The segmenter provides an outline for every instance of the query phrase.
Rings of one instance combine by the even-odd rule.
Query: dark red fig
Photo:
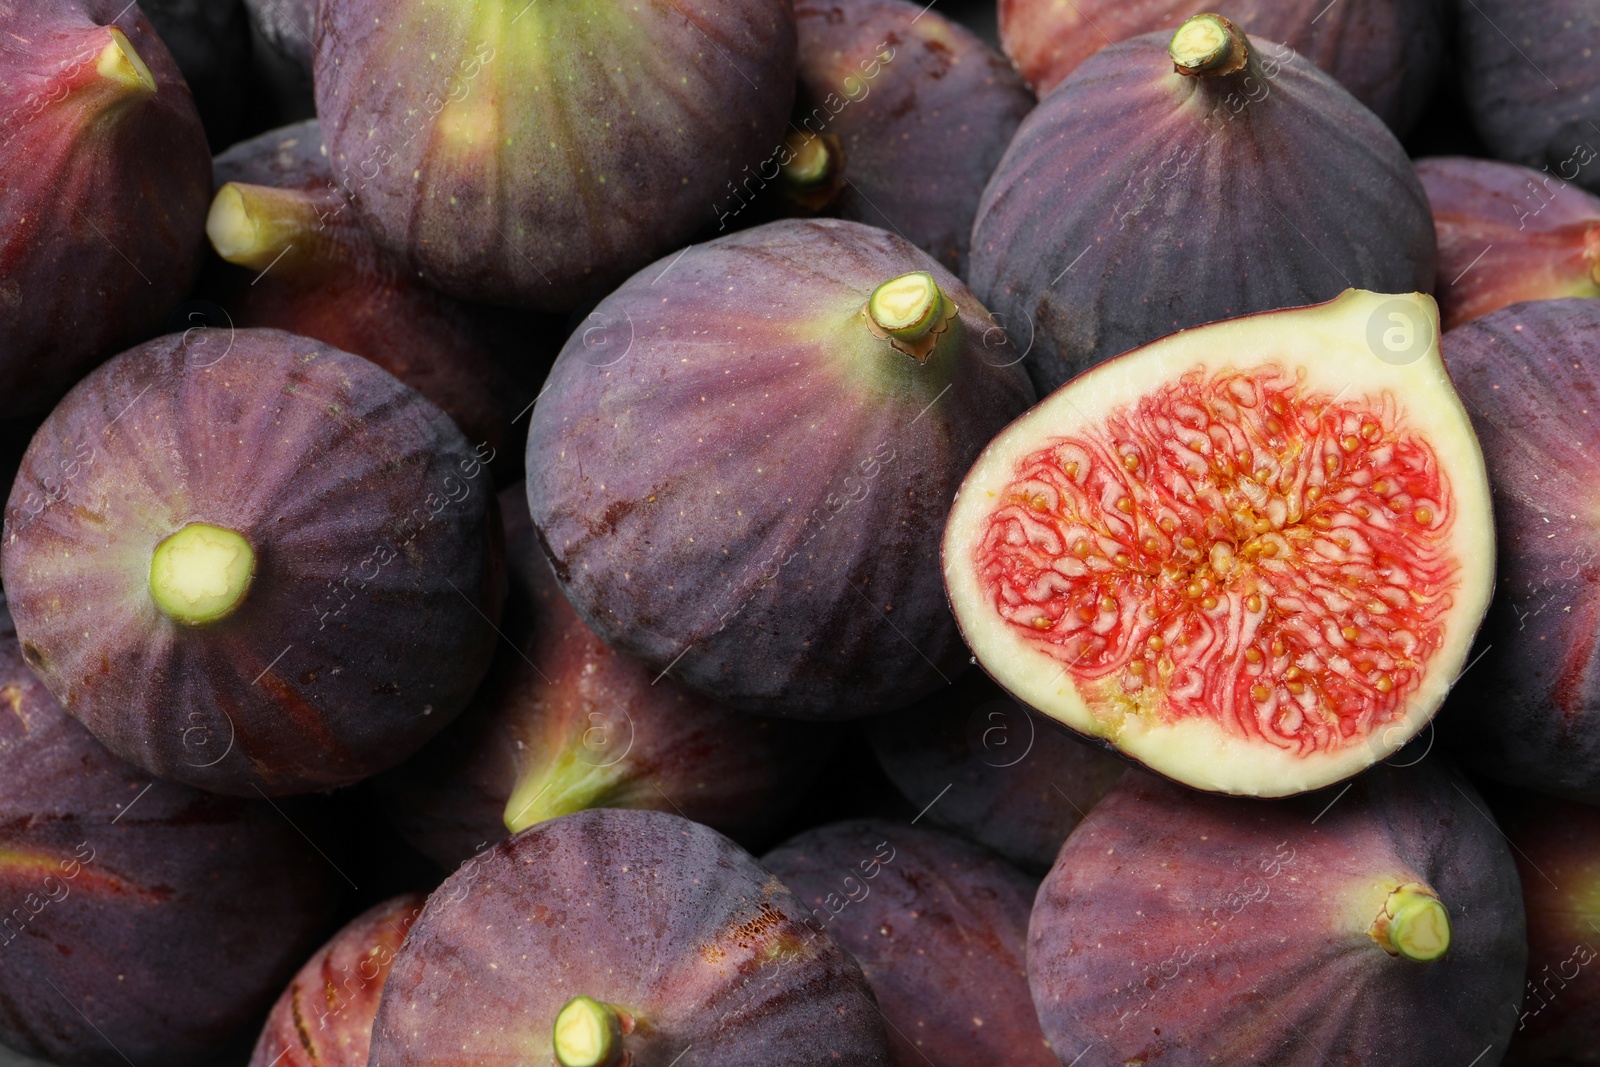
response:
[[[1034,98],[1005,59],[969,30],[922,5],[900,0],[800,0],[798,6],[800,87],[789,137],[772,159],[757,168],[762,182],[776,178],[793,213],[823,213],[893,230],[939,260],[948,269],[961,274],[979,196]],[[736,215],[750,186],[748,177],[726,213]]]
[[[485,463],[438,408],[371,363],[308,339],[270,330],[198,331],[159,339],[122,354],[79,384],[35,434],[11,494],[5,520],[4,576],[26,659],[65,707],[118,755],[164,778],[240,795],[313,791],[356,781],[400,762],[462,710],[489,663],[504,586],[499,525]]]
[[[1287,796],[1340,781],[1389,756],[1428,723],[1464,667],[1493,588],[1494,531],[1484,457],[1438,353],[1436,307],[1426,295],[1389,296],[1352,290],[1325,305],[1257,315],[1180,332],[1100,365],[1048,397],[992,441],[962,484],[950,514],[943,555],[950,600],[967,643],[990,676],[1027,705],[1169,777],[1199,789],[1258,796]]]
[[[565,312],[603,293],[714,221],[725,184],[777,150],[794,95],[795,33],[792,0],[647,0],[631,5],[594,7],[495,0],[441,6],[432,0],[346,0],[320,6],[313,47],[317,106],[337,180],[379,246],[399,256],[414,275],[452,296]]]
[[[1538,300],[1501,309],[1449,332],[1444,341],[1444,358],[1483,444],[1494,495],[1498,551],[1498,590],[1481,634],[1482,656],[1441,722],[1446,741],[1471,768],[1503,782],[1590,803],[1600,803],[1600,539],[1586,500],[1594,493],[1595,436],[1600,418],[1600,300]]]
[[[224,798],[156,780],[115,758],[61,708],[26,665],[0,599],[0,910],[0,1043],[65,1065],[198,1064],[221,1052],[248,1027],[324,931],[335,901],[331,870],[283,817],[263,804]]]
[[[1446,330],[1511,304],[1528,300],[1600,296],[1600,199],[1545,173],[1510,164],[1469,158],[1450,157],[1418,160],[1417,171],[1431,203],[1438,243],[1438,286],[1442,324]]]
[[[1080,1067],[1273,1064],[1277,1067],[1426,1067],[1499,1061],[1514,1028],[1527,957],[1522,901],[1511,853],[1482,800],[1464,779],[1432,762],[1374,770],[1343,789],[1272,804],[1198,794],[1134,770],[1107,795],[1068,841],[1037,895],[1029,930],[1028,975],[1042,1028],[1064,1064],[1079,1056]]]
[[[561,1067],[666,1067],[679,1057],[700,1067],[790,1067],[886,1065],[891,1062],[881,1016],[859,966],[778,879],[716,831],[668,813],[595,809],[543,823],[499,844],[449,878],[433,893],[391,968],[375,1027],[370,1062],[376,1067],[401,1067],[448,1062],[556,1063]]]
[[[1436,0],[1346,0],[1329,6],[1325,0],[1234,0],[1225,12],[1238,26],[1260,40],[1283,42],[1330,74],[1401,136],[1410,129],[1427,104],[1440,69],[1444,43]],[[1211,10],[1204,0],[1074,0],[1073,4],[1046,0],[999,0],[999,16],[1002,45],[1028,81],[1042,97],[1097,51],[1150,31],[1174,32],[1186,18]]]
[[[398,896],[371,908],[345,926],[306,962],[277,1000],[256,1045],[248,1067],[367,1067],[373,1025],[385,983],[397,952],[426,901],[422,893]]]
[[[8,4],[0,47],[0,338],[0,420],[42,414],[93,365],[157,329],[186,292],[198,267],[209,184],[209,153],[194,102],[171,56],[138,8],[121,0],[56,0]]]
[[[763,857],[762,863],[812,908],[812,917],[857,958],[887,1021],[895,1067],[959,1064],[963,1067],[1059,1067],[1043,1035],[1029,994],[1025,958],[1027,929],[1036,883],[986,851],[943,833],[875,819],[831,824],[802,834]]]
[[[384,789],[403,834],[437,862],[451,868],[489,843],[545,820],[592,807],[670,810],[740,840],[769,843],[776,826],[795,806],[831,751],[835,732],[819,724],[788,722],[734,712],[610,649],[571,610],[538,548],[521,486],[500,494],[512,582],[501,633],[505,638],[489,676],[460,720],[384,780]]]
[[[1219,16],[1200,15],[1184,23],[1178,34],[1150,33],[1107,49],[1084,63],[1027,117],[985,191],[974,228],[969,279],[1026,357],[1035,384],[1043,393],[1100,361],[1179,329],[1255,312],[1316,303],[1352,287],[1384,292],[1431,291],[1435,282],[1433,229],[1425,195],[1401,146],[1380,121],[1333,80],[1291,49],[1246,36]]]
[[[1072,738],[1046,717],[1030,713],[977,670],[914,707],[866,721],[873,747],[885,771],[916,810],[926,809],[924,818],[996,851],[1023,869],[1039,873],[1049,868],[1069,833],[1126,769],[1127,764]]]

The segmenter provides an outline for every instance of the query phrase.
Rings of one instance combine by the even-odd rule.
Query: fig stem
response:
[[[956,305],[947,297],[931,274],[923,270],[898,276],[879,285],[873,292],[862,312],[873,335],[890,342],[893,347],[925,364],[940,336],[948,330],[957,313]]]
[[[230,263],[261,272],[285,259],[289,268],[313,263],[330,268],[350,258],[342,254],[338,226],[329,227],[325,220],[325,201],[306,191],[230,182],[216,192],[206,222],[206,234],[218,256]]]
[[[807,133],[791,132],[786,139],[786,148],[789,154],[789,160],[781,166],[781,172],[785,182],[792,186],[807,188],[819,185],[828,180],[834,170],[833,153],[827,139]]]
[[[1430,887],[1417,883],[1407,883],[1399,886],[1391,892],[1379,914],[1368,931],[1370,936],[1391,955],[1417,962],[1430,962],[1441,958],[1449,951],[1451,928],[1447,910],[1437,895]]]
[[[1169,51],[1177,73],[1186,76],[1221,76],[1236,72],[1248,66],[1251,51],[1247,36],[1227,19],[1217,14],[1203,13],[1191,17],[1182,24],[1171,39]]]
[[[96,60],[96,70],[101,77],[120,87],[131,96],[145,97],[157,92],[157,84],[151,71],[124,32],[116,27],[108,27],[109,42],[101,51]]]
[[[247,539],[232,530],[203,523],[191,523],[159,542],[152,555],[148,587],[158,607],[168,616],[186,625],[199,625],[217,621],[232,613],[242,602],[254,576],[255,554]]]
[[[622,1040],[626,1027],[624,1014],[611,1005],[580,994],[568,1001],[557,1015],[553,1029],[553,1045],[556,1058],[561,1067],[613,1067],[621,1060],[623,1052]]]
[[[602,806],[629,806],[613,803],[619,798],[614,795],[626,774],[626,764],[620,757],[604,762],[590,762],[579,755],[579,746],[585,746],[581,735],[547,770],[519,775],[503,813],[503,821],[510,832],[517,833],[541,822],[579,811]]]

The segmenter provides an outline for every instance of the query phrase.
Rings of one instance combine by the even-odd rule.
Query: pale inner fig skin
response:
[[[1444,637],[1443,622],[1460,579],[1448,536],[1455,517],[1448,483],[1431,445],[1407,428],[1392,403],[1357,403],[1309,390],[1286,370],[1270,367],[1188,374],[1102,421],[1095,433],[1055,439],[1019,463],[1008,493],[991,516],[976,560],[997,613],[1064,665],[1092,706],[1130,705],[1171,718],[1208,715],[1230,732],[1303,753],[1326,750],[1359,740],[1400,715]]]

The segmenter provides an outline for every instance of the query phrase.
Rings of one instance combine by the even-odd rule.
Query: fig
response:
[[[137,6],[114,0],[58,0],[8,6],[5,32],[0,38],[0,239],[0,420],[42,415],[88,370],[123,347],[151,335],[185,295],[198,268],[209,183],[209,151],[193,100],[170,54]]]
[[[993,440],[961,485],[949,517],[943,557],[951,604],[967,642],[986,671],[1021,701],[1159,773],[1199,789],[1247,795],[1286,796],[1337,782],[1392,754],[1428,723],[1464,666],[1493,585],[1494,533],[1484,456],[1439,355],[1436,307],[1426,295],[1383,295],[1352,290],[1321,306],[1252,316],[1187,330],[1104,363],[1047,398]]]
[[[1501,159],[1539,169],[1592,190],[1600,191],[1600,137],[1593,123],[1600,121],[1600,76],[1591,61],[1594,50],[1600,47],[1600,8],[1571,0],[1532,4],[1516,0],[1477,0],[1459,7],[1461,80],[1475,125],[1493,153]]]
[[[399,763],[463,709],[489,663],[505,583],[500,532],[484,462],[440,410],[374,364],[314,341],[273,330],[197,331],[160,338],[118,356],[79,384],[36,432],[5,511],[3,567],[24,656],[58,700],[116,754],[158,776],[212,790],[249,796],[313,791],[348,784]]]
[[[822,725],[761,718],[733,712],[612,650],[573,613],[538,550],[522,486],[500,494],[512,587],[501,629],[504,640],[488,678],[460,719],[382,783],[396,821],[407,838],[442,866],[453,867],[490,843],[540,822],[591,807],[671,810],[735,838],[766,843],[820,770],[832,747],[833,733]]]
[[[799,36],[799,91],[791,132],[772,160],[756,172],[761,179],[774,169],[792,214],[824,213],[893,230],[936,258],[951,271],[961,274],[979,196],[1034,99],[1005,58],[964,27],[923,6],[900,0],[800,0],[796,7]],[[744,202],[741,194],[726,214],[736,214]]]
[[[425,903],[425,895],[411,892],[373,906],[344,927],[303,965],[275,1004],[254,1048],[249,1067],[366,1067],[373,1026],[383,988],[396,954]]]
[[[1425,194],[1403,149],[1384,125],[1327,75],[1290,49],[1246,36],[1219,15],[1199,15],[1185,22],[1176,35],[1146,33],[1088,59],[1025,119],[983,194],[974,227],[969,281],[1027,357],[1029,373],[1042,394],[1098,362],[1182,328],[1241,315],[1325,301],[1352,287],[1384,292],[1432,291],[1435,279],[1434,233]]]
[[[663,812],[592,809],[539,824],[499,844],[453,875],[431,895],[391,967],[374,1029],[370,1062],[376,1067],[457,1062],[555,1063],[561,1067],[664,1067],[691,1050],[696,1067],[729,1067],[754,1063],[777,1067],[886,1065],[891,1062],[881,1016],[860,967],[783,884],[733,843],[705,826]]]
[[[1418,160],[1417,171],[1431,203],[1438,243],[1439,294],[1442,326],[1446,331],[1508,305],[1528,300],[1600,296],[1600,198],[1538,170],[1487,160],[1449,157]]]
[[[794,94],[795,30],[792,0],[723,0],[686,5],[670,0],[596,9],[508,0],[474,0],[442,7],[431,0],[348,0],[319,6],[313,44],[317,107],[336,177],[347,198],[380,247],[396,254],[416,277],[450,295],[564,313],[606,291],[715,220],[713,203],[746,166],[767,157],[782,139]]]
[[[1273,1064],[1282,1067],[1437,1067],[1442,1064],[1497,1063],[1512,1034],[1527,956],[1522,902],[1512,857],[1482,800],[1463,778],[1429,761],[1379,768],[1338,791],[1271,803],[1199,794],[1132,769],[1070,837],[1036,896],[1028,933],[1028,977],[1043,1031],[1064,1062],[1088,1052],[1084,1065],[1137,1064],[1160,1067],[1218,1064]]]
[[[1497,595],[1482,629],[1480,654],[1469,685],[1457,692],[1441,725],[1441,737],[1470,768],[1502,782],[1589,803],[1600,803],[1600,660],[1600,548],[1591,518],[1580,505],[1592,488],[1586,472],[1597,415],[1592,399],[1600,385],[1600,365],[1594,352],[1600,335],[1600,301],[1573,298],[1512,304],[1447,333],[1443,354],[1483,443],[1495,500],[1499,582]]]
[[[775,222],[698,245],[641,272],[597,306],[591,326],[568,339],[531,419],[527,462],[530,513],[557,577],[577,613],[610,645],[736,708],[804,718],[847,718],[907,704],[946,682],[967,659],[937,580],[937,539],[953,488],[988,439],[1032,401],[1032,391],[1002,333],[965,285],[904,239],[859,223],[818,218]]]
[[[1235,0],[1227,10],[1234,21],[1256,38],[1284,43],[1332,76],[1401,136],[1411,128],[1426,106],[1440,70],[1445,45],[1435,0],[1348,0],[1328,7],[1325,0]],[[1152,31],[1173,32],[1186,19],[1210,10],[1202,0],[1085,0],[1066,5],[1048,0],[999,0],[1001,44],[1026,79],[1042,97],[1100,49]]]
[[[1069,833],[1126,769],[1126,764],[1072,738],[1050,719],[1033,714],[1015,702],[981,672],[969,672],[950,687],[911,708],[867,721],[872,747],[891,780],[927,820],[986,846],[1025,870],[1041,873],[1049,868]]]
[[[761,862],[812,908],[812,918],[832,933],[859,962],[888,1024],[895,1067],[923,1067],[934,1062],[976,1067],[1060,1067],[1042,1034],[1027,987],[1026,936],[1036,883],[986,851],[941,832],[871,819],[830,824],[799,835],[764,857]]]
[[[198,1064],[209,1060],[251,1024],[324,930],[336,900],[329,869],[285,819],[261,803],[221,797],[157,780],[115,758],[61,708],[25,664],[12,623],[0,598],[0,783],[0,1035],[5,1045],[63,1065]]]

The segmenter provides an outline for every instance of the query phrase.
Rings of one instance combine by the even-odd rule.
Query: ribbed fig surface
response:
[[[735,707],[795,717],[850,717],[907,704],[952,678],[966,660],[937,579],[936,546],[952,490],[988,439],[1032,400],[1030,387],[1001,331],[966,287],[902,238],[852,222],[818,219],[774,223],[696,246],[641,272],[604,301],[559,356],[529,430],[528,493],[533,521],[559,580],[580,617],[613,646]],[[890,294],[896,315],[915,304],[918,320],[894,335],[864,311],[876,292]]]

